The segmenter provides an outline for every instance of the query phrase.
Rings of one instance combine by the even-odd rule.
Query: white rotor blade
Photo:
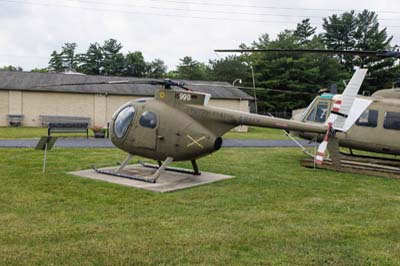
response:
[[[332,124],[330,122],[328,125],[327,131],[322,142],[320,144],[318,148],[317,154],[315,155],[314,162],[319,165],[322,165],[325,158],[325,154],[328,144],[329,136],[332,128]]]
[[[358,105],[354,107],[360,108],[361,112],[359,110],[355,110],[353,107],[357,95],[359,91],[368,69],[357,69],[354,74],[352,78],[346,87],[342,95],[340,100],[334,101],[330,116],[328,117],[327,123],[331,122],[334,129],[342,131],[347,131],[355,122],[362,113],[369,105],[367,102],[360,101]],[[356,117],[357,112],[360,114]],[[347,119],[351,117],[351,121]]]
[[[356,98],[350,111],[344,125],[340,130],[345,132],[351,128],[362,114],[368,107],[373,101],[368,99]]]
[[[325,150],[326,152],[328,142],[324,140],[319,146],[318,149],[317,153],[314,160],[316,164],[321,165],[323,163],[325,156]]]

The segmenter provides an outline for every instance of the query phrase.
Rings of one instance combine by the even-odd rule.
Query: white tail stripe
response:
[[[342,104],[336,104],[336,102],[333,106],[333,109],[337,108],[335,109],[340,109],[341,105]]]

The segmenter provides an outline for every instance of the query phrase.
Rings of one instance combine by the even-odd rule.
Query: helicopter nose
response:
[[[135,107],[132,105],[126,105],[126,106],[119,110],[115,116],[115,118],[113,122],[113,126],[111,130],[112,135],[116,137],[117,139],[121,139],[125,136],[130,125],[135,116]]]

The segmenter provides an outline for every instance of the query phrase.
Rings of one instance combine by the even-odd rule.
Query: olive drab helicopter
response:
[[[192,91],[184,83],[168,80],[114,81],[90,83],[83,83],[82,85],[95,84],[147,84],[159,86],[155,93],[154,98],[143,98],[126,103],[117,110],[111,119],[110,130],[111,141],[114,145],[128,154],[126,158],[115,171],[102,170],[94,168],[97,172],[112,175],[154,183],[164,170],[190,171],[167,167],[174,161],[191,161],[193,169],[190,173],[197,175],[201,174],[195,161],[220,149],[222,145],[222,135],[237,126],[242,125],[276,128],[306,133],[325,135],[325,139],[321,144],[315,160],[319,163],[323,161],[329,138],[334,140],[337,132],[346,132],[355,123],[357,119],[372,102],[371,100],[355,99],[366,73],[365,69],[358,69],[345,89],[341,99],[337,99],[328,120],[324,123],[313,123],[277,118],[213,107],[208,105],[211,95]],[[122,172],[134,155],[156,160],[159,164],[154,174],[149,177],[134,175],[127,175]],[[143,164],[148,167],[154,167],[154,165]],[[75,83],[61,85],[79,85]]]

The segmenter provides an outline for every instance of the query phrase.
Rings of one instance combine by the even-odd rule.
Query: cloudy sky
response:
[[[113,1],[96,0],[0,0],[0,66],[9,65],[22,66],[26,71],[36,67],[46,67],[52,50],[59,51],[64,42],[74,42],[78,44],[77,52],[85,52],[90,42],[100,42],[113,37],[123,44],[123,52],[141,50],[147,61],[157,58],[164,60],[171,70],[179,63],[178,59],[188,55],[202,62],[221,57],[212,51],[217,48],[237,48],[240,43],[250,43],[264,33],[268,33],[273,37],[283,29],[294,28],[301,19],[309,17],[314,25],[321,29],[322,17],[352,9],[356,10],[367,9],[376,11],[379,15],[381,25],[387,27],[389,34],[394,36],[393,44],[400,44],[400,0],[338,0],[334,1],[308,0],[275,0],[267,1],[255,0],[251,1],[229,0],[120,0]]]

